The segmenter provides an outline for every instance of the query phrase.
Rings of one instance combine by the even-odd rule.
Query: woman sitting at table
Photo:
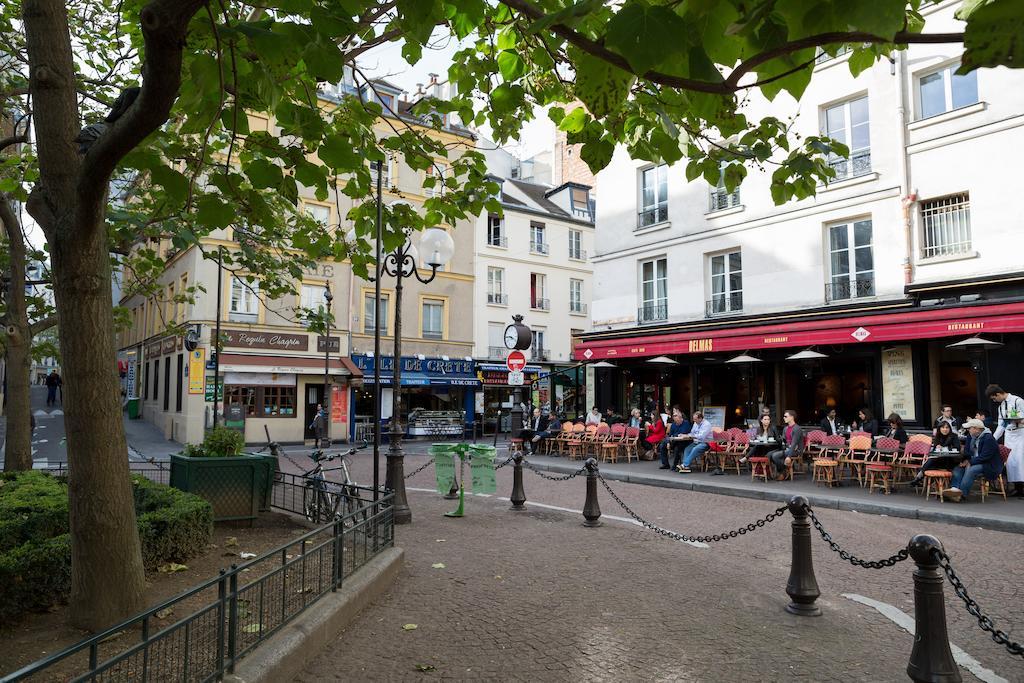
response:
[[[647,435],[644,440],[646,451],[654,450],[657,452],[659,445],[665,437],[666,433],[666,427],[658,412],[654,410],[649,417],[650,421],[647,427]]]
[[[939,425],[937,432],[932,441],[932,452],[945,450],[954,455],[960,451],[961,445],[958,435],[953,432],[951,425],[946,421]],[[920,486],[924,478],[924,472],[930,470],[940,470],[953,471],[958,464],[958,458],[949,456],[939,457],[932,456],[925,460],[915,477],[909,483],[914,486]]]
[[[901,445],[906,444],[909,438],[904,428],[902,419],[895,411],[888,416],[887,421],[889,426],[884,435],[885,437],[896,439]]]
[[[858,412],[858,419],[851,422],[851,429],[854,431],[862,431],[866,432],[872,436],[875,436],[879,433],[877,420],[875,420],[870,409],[865,407]]]
[[[759,417],[757,426],[747,431],[751,442],[757,442],[768,443],[773,441],[777,444],[781,440],[778,431],[772,423],[772,419],[770,414],[765,413]],[[740,459],[740,463],[746,463],[748,458],[746,456]]]

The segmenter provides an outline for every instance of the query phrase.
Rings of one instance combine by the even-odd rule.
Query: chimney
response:
[[[424,94],[423,84],[422,83],[418,83],[416,84],[417,88],[415,95],[417,99],[421,98]]]
[[[439,82],[438,81],[438,74],[432,73],[428,74],[430,78],[430,95],[437,99],[446,100],[444,84]]]

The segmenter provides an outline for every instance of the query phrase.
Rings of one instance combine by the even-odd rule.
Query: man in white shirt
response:
[[[998,426],[994,434],[995,439],[1003,438],[1003,443],[1010,451],[1006,464],[1007,481],[1014,485],[1013,497],[1024,497],[1024,399],[1006,391],[996,384],[991,384],[986,389],[986,393],[992,401],[998,405]]]
[[[709,449],[709,443],[712,437],[712,425],[704,419],[703,413],[698,411],[693,414],[693,423],[688,437],[693,441],[686,448],[683,453],[683,462],[676,470],[681,473],[691,473],[690,464]]]

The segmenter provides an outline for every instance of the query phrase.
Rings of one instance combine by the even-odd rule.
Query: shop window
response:
[[[641,293],[638,320],[643,323],[667,320],[667,258],[659,258],[641,262],[640,267]]]
[[[143,379],[143,400],[149,400],[150,393],[150,389],[149,385],[151,373],[150,370],[150,364],[148,361],[144,364]]]
[[[232,277],[229,316],[229,320],[243,322],[257,322],[259,307],[258,299],[259,285],[257,281],[247,282],[238,277]]]
[[[295,417],[296,413],[297,390],[295,386],[261,386],[229,385],[224,388],[224,405],[239,404],[244,407],[244,412],[247,417],[262,417],[266,418],[281,417]]]
[[[829,258],[830,279],[826,286],[826,302],[843,301],[857,298],[874,296],[873,258],[872,245],[872,220],[867,219],[828,226]]]
[[[830,155],[827,163],[836,172],[836,181],[865,174],[871,172],[871,160],[868,99],[866,96],[843,102],[827,108],[823,112],[823,132],[825,136],[833,139],[847,146],[849,153],[847,158]]]
[[[423,299],[422,304],[422,337],[426,339],[442,339],[444,332],[444,321],[445,301],[436,299]]]
[[[224,406],[239,404],[244,407],[244,414],[248,417],[256,417],[256,397],[257,387],[241,386],[225,386],[223,401]]]
[[[387,335],[389,295],[382,294],[377,306],[374,305],[374,295],[371,293],[364,293],[363,313],[364,317],[363,326],[363,332],[366,334],[374,334],[379,319],[381,335]]]
[[[917,92],[919,119],[923,119],[977,103],[979,101],[977,80],[977,70],[963,75],[955,74],[961,63],[957,62],[945,66],[940,69],[922,76],[918,80]]]
[[[711,276],[711,299],[707,302],[706,311],[707,315],[714,315],[739,312],[743,307],[742,266],[742,259],[740,250],[728,253],[714,255],[709,257]]]

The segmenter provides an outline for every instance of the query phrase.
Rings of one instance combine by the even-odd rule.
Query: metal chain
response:
[[[969,614],[976,618],[981,629],[990,634],[994,642],[1004,646],[1011,654],[1024,658],[1024,647],[1019,643],[1010,640],[1009,635],[1005,632],[996,628],[992,619],[983,613],[979,605],[969,594],[965,586],[952,566],[949,556],[942,550],[935,548],[933,552],[939,564],[944,571],[956,594],[964,603]]]
[[[503,462],[495,466],[495,470],[500,469],[506,466],[511,462],[512,462],[514,458],[515,457],[511,455]]]
[[[410,473],[405,475],[403,479],[409,479],[424,470],[432,464],[433,464],[435,459],[431,458],[422,465]]]
[[[552,481],[565,481],[573,478],[584,472],[587,469],[585,465],[575,472],[573,472],[563,476],[553,476],[545,474],[542,470],[537,469],[524,459],[522,463],[524,467],[525,467],[542,478]]]
[[[840,547],[825,530],[809,505],[805,509],[813,524],[823,539],[833,551],[838,553],[841,559],[848,561],[853,565],[871,569],[879,569],[893,566],[897,563],[908,559],[909,553],[905,547],[897,553],[883,560],[873,561],[860,559]]]
[[[598,478],[608,493],[628,515],[645,527],[654,531],[666,537],[685,542],[697,542],[704,543],[717,542],[737,537],[765,526],[783,515],[787,510],[788,506],[781,506],[764,517],[737,529],[708,536],[689,536],[664,529],[642,518],[630,508],[616,495],[602,475],[598,474]]]

